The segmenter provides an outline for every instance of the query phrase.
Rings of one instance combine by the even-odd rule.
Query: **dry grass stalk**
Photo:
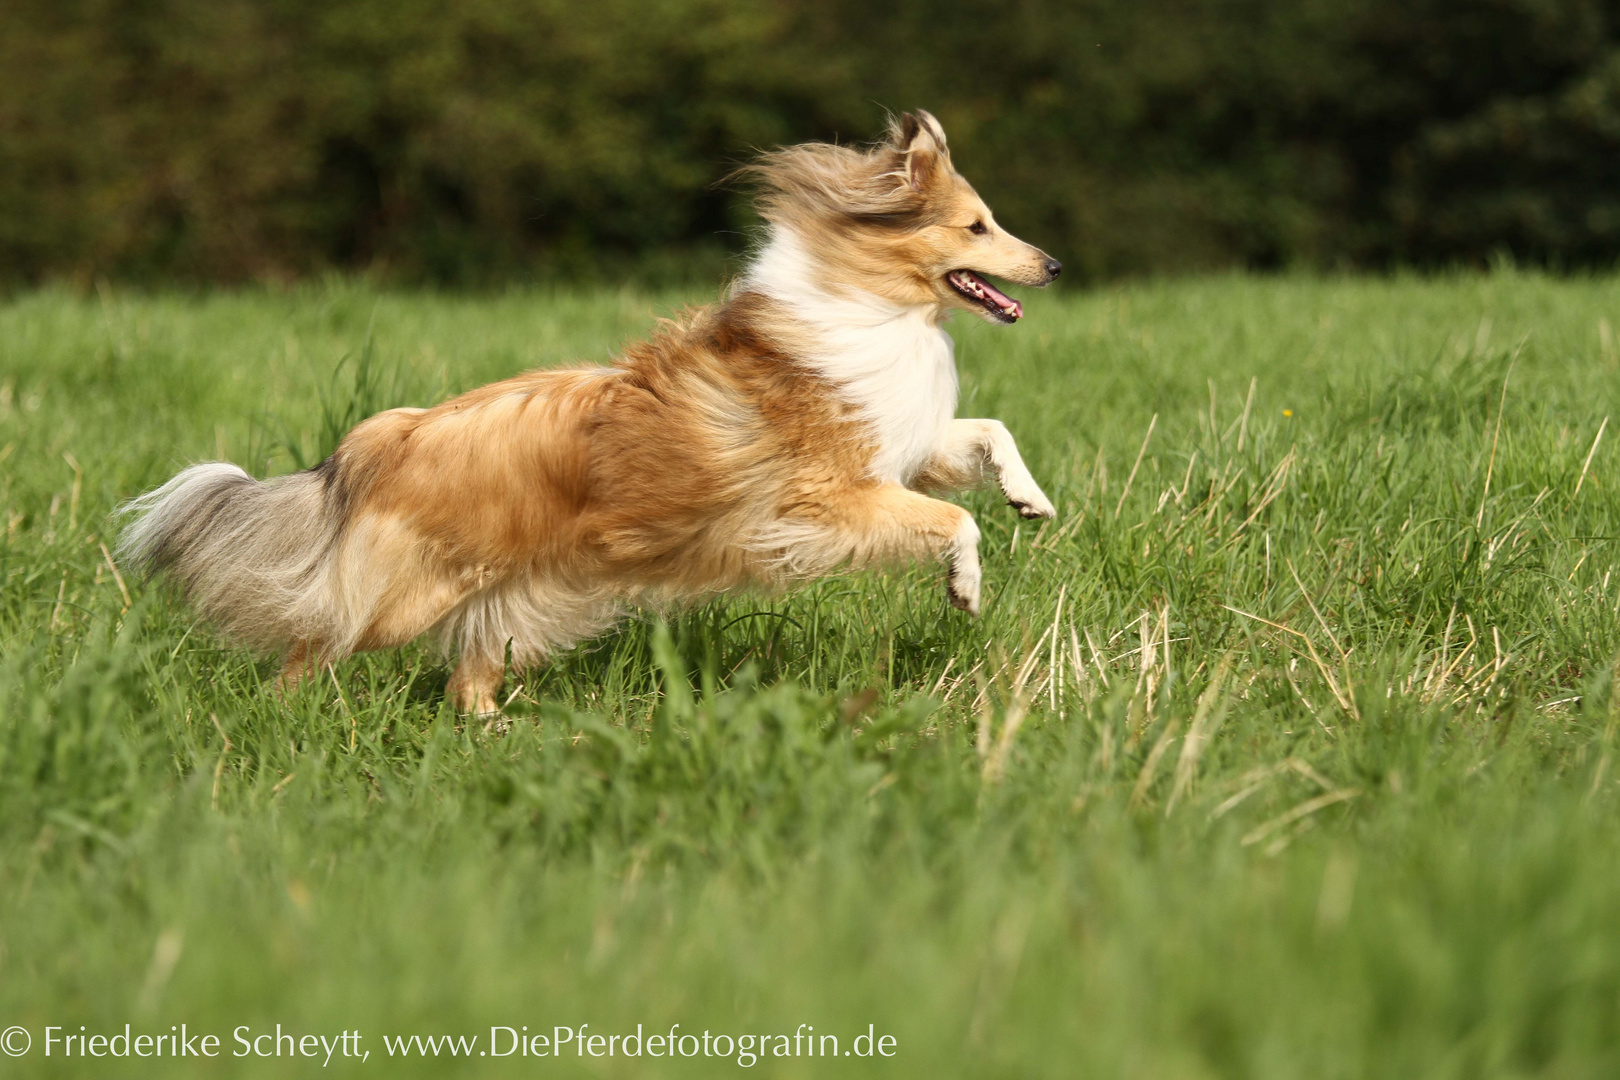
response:
[[[1219,660],[1209,683],[1199,698],[1190,727],[1177,762],[1172,788],[1165,810],[1167,818],[1189,789],[1201,754],[1225,713],[1214,713],[1214,706],[1223,685],[1231,670],[1234,653],[1229,650]]]
[[[1144,457],[1147,448],[1157,423],[1158,414],[1154,412],[1135,461],[1123,488],[1113,516],[1117,520],[1122,510],[1124,502],[1128,495],[1135,477]]]
[[[1505,399],[1512,371],[1524,344],[1522,340],[1515,350],[1503,383],[1496,420],[1494,427],[1490,454],[1478,512],[1476,519],[1476,529],[1482,528],[1483,516],[1490,487],[1505,405]]]
[[[1357,797],[1363,792],[1358,788],[1345,788],[1330,792],[1306,801],[1256,827],[1242,837],[1241,846],[1249,846],[1262,840],[1277,830],[1328,807]]]
[[[1337,703],[1346,713],[1359,720],[1360,718],[1354,702],[1340,685],[1330,669],[1321,658],[1309,636],[1284,624],[1276,622],[1225,604],[1221,607],[1234,613],[1272,627],[1301,640],[1304,644],[1310,658],[1328,686]]]
[[[1609,417],[1605,416],[1596,435],[1583,463],[1582,469],[1576,485],[1571,497],[1571,503],[1577,500],[1591,463],[1606,429]]]

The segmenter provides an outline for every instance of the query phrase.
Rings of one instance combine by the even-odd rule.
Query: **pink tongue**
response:
[[[1022,318],[1022,310],[1021,303],[1007,296],[998,290],[980,275],[970,273],[971,279],[982,289],[988,297],[1006,312],[1016,318]]]

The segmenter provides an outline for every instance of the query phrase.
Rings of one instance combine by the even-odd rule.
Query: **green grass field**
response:
[[[215,296],[28,293],[0,306],[0,1023],[28,1029],[33,1050],[0,1068],[19,1075],[173,1074],[174,1063],[45,1058],[46,1030],[215,1034],[221,1056],[193,1070],[275,1076],[323,1067],[321,1059],[240,1057],[232,1032],[361,1033],[370,1059],[331,1061],[361,1074],[836,1075],[1007,1077],[1610,1077],[1620,1071],[1620,764],[1615,763],[1620,431],[1598,438],[1620,390],[1620,278],[1553,279],[1504,271],[1485,277],[1316,280],[1228,278],[1032,296],[1022,326],[957,325],[963,414],[1004,418],[1060,513],[1036,530],[984,493],[968,497],[984,531],[986,614],[976,623],[947,607],[938,569],[842,577],[778,597],[730,596],[660,623],[644,619],[508,683],[510,731],[462,721],[443,704],[444,659],[421,647],[357,658],[283,702],[269,692],[274,663],[222,645],[162,589],[121,577],[110,561],[112,507],[196,460],[227,457],[262,475],[313,462],[349,422],[378,407],[425,403],[532,366],[604,357],[681,297],[521,292],[483,299],[376,292],[354,284]],[[483,1057],[492,1026],[662,1032],[772,1035],[763,1058]],[[389,1057],[384,1035],[475,1036],[474,1061]],[[801,1024],[840,1038],[838,1057],[775,1056]],[[842,1056],[868,1028],[893,1037],[892,1057]]]

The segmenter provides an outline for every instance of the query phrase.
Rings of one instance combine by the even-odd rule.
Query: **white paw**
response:
[[[978,555],[979,530],[971,517],[965,517],[949,557],[949,570],[947,582],[947,596],[953,606],[975,617],[980,614],[982,577]]]
[[[953,572],[947,583],[947,595],[952,606],[963,611],[976,618],[981,614],[981,585],[979,576],[976,572],[970,580]]]
[[[1025,476],[1016,478],[1003,477],[1002,489],[1010,505],[1018,511],[1021,517],[1028,519],[1050,519],[1055,517],[1055,509],[1053,505],[1032,477]]]

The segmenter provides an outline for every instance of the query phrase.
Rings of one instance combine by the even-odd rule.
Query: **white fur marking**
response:
[[[935,305],[904,306],[852,288],[827,284],[819,274],[813,258],[799,236],[779,225],[738,286],[773,297],[812,329],[817,343],[809,360],[859,411],[879,445],[870,470],[875,479],[907,485],[944,438],[957,406],[958,382],[952,338],[934,322]]]
[[[996,470],[1000,487],[1011,504],[1026,518],[1055,518],[1055,509],[1028,469],[1019,452],[1016,443],[1004,424],[996,420],[983,420],[978,422],[992,467]]]
[[[980,531],[972,517],[965,514],[949,555],[950,564],[948,590],[952,603],[976,617],[980,614],[982,577],[978,553]]]

